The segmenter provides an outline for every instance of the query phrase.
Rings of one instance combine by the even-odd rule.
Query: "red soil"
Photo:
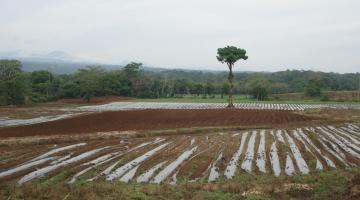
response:
[[[230,126],[274,125],[286,124],[296,122],[307,122],[312,120],[313,118],[285,111],[257,110],[223,109],[193,110],[186,110],[149,109],[145,110],[119,111],[96,113],[50,122],[38,124],[14,127],[0,128],[0,137],[15,137],[39,135],[69,134],[114,131],[137,130],[150,130],[180,128],[201,127]]]

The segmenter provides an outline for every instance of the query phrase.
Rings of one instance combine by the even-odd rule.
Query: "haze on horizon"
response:
[[[213,0],[169,0],[105,0],[61,0],[57,1],[41,0],[0,0],[0,22],[1,26],[0,37],[0,52],[7,52],[20,49],[28,52],[43,53],[60,50],[79,57],[106,63],[123,63],[131,61],[140,61],[149,66],[171,68],[226,70],[225,66],[216,60],[216,49],[228,45],[233,45],[247,50],[249,59],[236,64],[235,69],[250,71],[276,71],[288,69],[305,69],[340,72],[360,72],[360,0],[314,0],[250,0],[246,1],[232,0],[217,1]]]

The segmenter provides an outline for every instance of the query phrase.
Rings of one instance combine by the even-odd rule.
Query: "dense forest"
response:
[[[144,68],[141,63],[137,63],[133,62],[114,70],[106,70],[100,66],[90,66],[77,70],[77,72],[72,74],[55,74],[45,70],[26,72],[23,71],[21,62],[14,60],[0,60],[0,105],[22,104],[29,102],[44,102],[54,100],[61,98],[82,98],[88,102],[92,97],[97,96],[117,95],[141,98],[162,98],[181,97],[184,95],[191,95],[198,96],[202,98],[214,98],[215,94],[222,97],[228,93],[229,88],[227,80],[228,73],[223,71],[172,70]],[[269,94],[277,94],[298,92],[302,92],[311,97],[321,97],[324,91],[343,91],[358,90],[360,73],[354,73],[340,74],[298,70],[288,70],[273,73],[259,72],[235,72],[235,86],[234,90],[235,94],[248,94],[259,100],[266,100]]]

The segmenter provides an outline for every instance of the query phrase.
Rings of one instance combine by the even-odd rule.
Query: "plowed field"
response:
[[[0,145],[0,180],[19,185],[40,179],[45,181],[68,170],[73,173],[64,174],[56,179],[71,184],[78,182],[109,181],[166,183],[175,184],[179,181],[184,182],[215,182],[220,178],[228,180],[240,175],[249,174],[264,176],[269,175],[276,177],[290,177],[296,175],[307,175],[319,172],[360,166],[360,128],[358,124],[343,124],[339,126],[326,125],[315,127],[302,127],[291,129],[252,129],[230,132],[217,132],[195,135],[183,135],[122,139],[79,141],[67,143],[58,143],[50,140],[47,144],[34,144],[18,145],[15,149]]]
[[[115,131],[136,130],[151,130],[179,128],[200,127],[229,126],[276,125],[309,122],[316,119],[287,111],[259,110],[223,109],[206,109],[202,110],[172,109],[147,109],[143,110],[116,111],[104,112],[100,112],[49,122],[37,124],[4,128],[0,128],[0,137],[14,137],[40,135],[69,134],[80,133]]]

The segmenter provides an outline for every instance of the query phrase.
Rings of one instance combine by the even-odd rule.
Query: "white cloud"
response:
[[[41,0],[0,0],[0,23],[2,27],[0,34],[0,51],[8,51],[16,49],[38,52],[47,52],[55,50],[62,50],[77,56],[92,57],[114,63],[118,63],[127,60],[135,60],[161,67],[201,67],[201,69],[224,69],[222,65],[216,61],[215,57],[217,48],[227,45],[233,45],[248,49],[249,58],[247,61],[239,63],[237,68],[245,70],[268,71],[282,70],[288,68],[296,68],[343,72],[359,72],[360,66],[360,16],[359,10],[360,2],[356,0],[291,0],[250,0],[246,1],[232,0],[221,1],[209,0],[109,0],[105,1],[97,0],[61,0],[57,1]]]

